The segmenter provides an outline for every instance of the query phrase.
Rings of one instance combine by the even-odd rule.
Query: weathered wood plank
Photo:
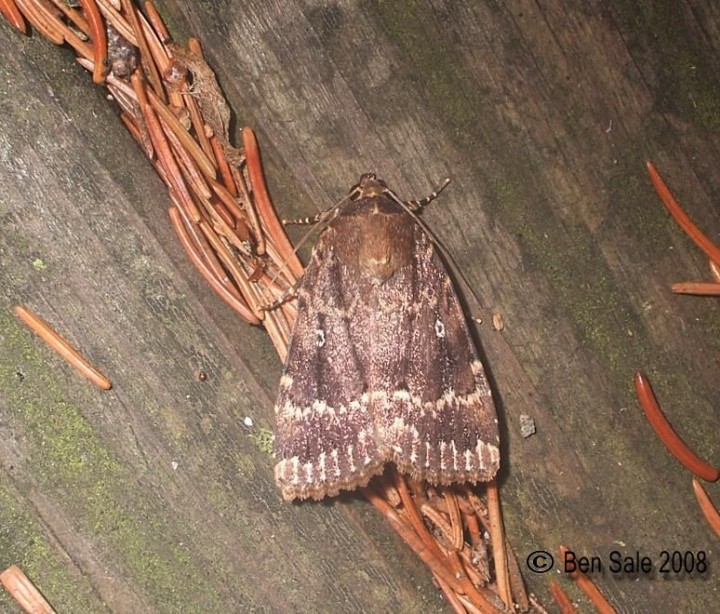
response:
[[[669,283],[707,276],[704,260],[668,218],[644,173],[643,160],[652,157],[691,216],[716,240],[720,231],[720,214],[712,199],[720,184],[718,92],[720,9],[711,1],[584,2],[581,10],[560,2],[401,3],[381,2],[195,2],[158,1],[174,31],[198,34],[237,115],[237,125],[252,124],[261,137],[271,190],[283,214],[306,215],[337,200],[363,171],[376,170],[402,195],[421,196],[446,175],[454,181],[425,217],[448,247],[481,300],[479,334],[499,398],[504,430],[503,492],[510,536],[521,560],[533,550],[566,542],[582,553],[604,555],[617,548],[655,556],[663,549],[714,551],[714,542],[695,506],[687,472],[674,463],[646,425],[632,393],[633,370],[646,369],[672,422],[700,454],[718,463],[718,304],[713,300],[671,296]],[[198,281],[166,226],[163,190],[90,84],[60,51],[38,40],[20,39],[3,26],[0,35],[9,60],[0,68],[2,149],[0,231],[2,306],[0,497],[15,502],[7,515],[44,545],[53,564],[43,564],[21,538],[0,534],[0,551],[25,557],[53,590],[69,585],[96,610],[173,611],[173,606],[261,609],[414,611],[441,607],[421,569],[363,504],[282,506],[271,482],[271,462],[241,425],[244,415],[268,426],[278,367],[262,334],[240,324]],[[711,611],[717,597],[702,578],[666,583],[658,576],[633,581],[605,574],[597,581],[621,611]],[[15,323],[6,308],[19,299],[34,305],[114,377],[117,391],[106,395],[92,390]],[[520,414],[533,415],[539,433],[526,441],[517,435]],[[497,333],[487,324],[490,310],[502,312],[507,328]],[[81,495],[84,486],[110,482],[114,487]],[[203,385],[192,378],[199,367],[212,376]],[[545,577],[528,577],[534,589],[542,590]],[[77,464],[86,448],[93,466]],[[48,264],[44,272],[32,267],[35,257]]]
[[[166,191],[118,121],[99,88],[94,88],[66,53],[42,41],[17,37],[3,25],[0,34],[8,60],[2,67],[2,147],[0,237],[0,302],[0,391],[0,567],[19,562],[61,612],[367,611],[381,602],[398,611],[440,607],[441,600],[411,553],[401,548],[377,514],[358,502],[294,507],[281,502],[272,479],[272,464],[262,432],[269,432],[273,395],[281,366],[263,333],[240,323],[204,286],[187,262],[166,220]],[[16,301],[30,304],[110,376],[115,386],[107,393],[94,389],[17,321],[10,308]],[[416,577],[395,574],[395,565],[415,570]],[[194,374],[202,368],[208,380],[200,383]],[[246,415],[254,420],[252,430],[242,425]]]

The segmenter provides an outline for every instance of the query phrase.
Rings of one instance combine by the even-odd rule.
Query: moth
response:
[[[285,500],[326,497],[364,486],[392,460],[401,472],[434,484],[489,481],[496,475],[500,461],[497,418],[491,392],[450,277],[433,241],[413,213],[438,195],[434,193],[422,201],[403,201],[371,172],[363,175],[342,202],[329,212],[329,220],[319,236],[297,294],[298,310],[276,405],[275,478]]]

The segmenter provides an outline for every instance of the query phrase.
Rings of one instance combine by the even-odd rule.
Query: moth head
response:
[[[372,172],[363,174],[356,185],[351,188],[349,196],[350,200],[357,200],[379,196],[385,194],[389,191],[386,183],[382,180],[377,178],[375,173]]]

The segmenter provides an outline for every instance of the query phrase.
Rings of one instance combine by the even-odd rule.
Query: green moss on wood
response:
[[[22,435],[23,460],[43,494],[53,500],[78,526],[78,530],[93,533],[97,544],[105,544],[121,557],[120,564],[136,587],[155,597],[154,608],[159,612],[222,611],[221,602],[205,578],[205,569],[181,544],[183,536],[174,536],[156,503],[145,499],[135,484],[136,479],[108,447],[87,416],[92,410],[68,398],[57,383],[57,372],[67,370],[67,377],[79,377],[36,338],[22,327],[9,312],[4,310],[0,314],[0,329],[5,340],[0,346],[0,387],[4,392],[7,417],[15,432]],[[37,569],[39,583],[45,582],[43,569],[32,564],[46,555],[43,538],[35,538],[22,557],[32,570]],[[13,531],[22,536],[24,517],[14,516]],[[67,586],[60,594],[70,591],[75,582],[67,579]],[[23,377],[21,381],[16,374],[18,364],[23,366]],[[63,611],[63,598],[56,599],[56,605]]]

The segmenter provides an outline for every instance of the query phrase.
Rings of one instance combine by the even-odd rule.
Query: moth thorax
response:
[[[391,277],[397,270],[410,262],[411,252],[407,234],[404,228],[398,228],[396,216],[390,216],[380,213],[372,213],[364,218],[360,241],[358,248],[358,264],[362,272],[376,280],[382,282]]]
[[[375,241],[364,241],[359,254],[359,262],[363,271],[372,277],[381,280],[385,280],[391,276],[397,268],[393,261],[393,251],[390,246],[383,242],[379,244]]]

